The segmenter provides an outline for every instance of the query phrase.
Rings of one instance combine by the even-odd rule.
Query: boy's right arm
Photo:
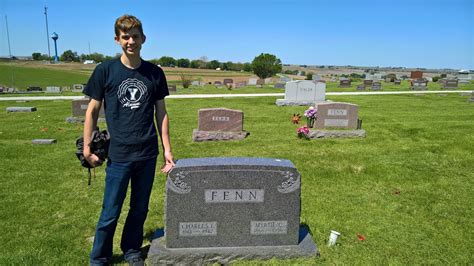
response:
[[[102,163],[98,157],[95,154],[91,153],[90,146],[91,139],[92,133],[97,127],[97,121],[102,102],[94,99],[90,99],[92,100],[89,102],[85,117],[83,137],[84,137],[84,145],[83,154],[85,158],[89,163],[92,167],[100,166]]]

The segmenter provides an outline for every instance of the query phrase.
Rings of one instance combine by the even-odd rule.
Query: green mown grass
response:
[[[292,161],[302,176],[301,199],[302,203],[301,222],[308,225],[321,253],[321,257],[288,260],[242,261],[237,264],[386,264],[472,264],[474,251],[473,222],[474,104],[467,101],[468,98],[454,94],[442,97],[437,95],[344,96],[328,97],[332,100],[355,103],[360,106],[359,114],[368,137],[360,139],[324,139],[308,141],[296,138],[296,125],[289,123],[293,113],[303,113],[305,107],[276,107],[274,97],[218,99],[168,99],[167,106],[171,121],[171,137],[175,158],[238,156],[284,158]],[[33,101],[28,103],[0,102],[0,182],[0,217],[1,221],[0,248],[0,264],[53,265],[67,264],[78,265],[87,264],[95,226],[100,212],[104,182],[104,167],[97,168],[97,176],[91,187],[87,186],[86,172],[81,168],[75,156],[75,138],[82,134],[82,125],[65,123],[65,118],[70,115],[71,101]],[[243,110],[245,115],[244,129],[251,134],[243,141],[192,143],[192,130],[197,127],[197,110],[210,107],[224,107]],[[157,172],[147,221],[145,225],[146,237],[144,248],[148,248],[153,231],[163,227],[164,175]],[[121,263],[119,240],[128,203],[125,203],[114,243],[115,262]],[[9,106],[36,106],[39,111],[31,113],[7,113],[3,110]],[[330,230],[338,230],[342,234],[335,247],[326,247]],[[58,144],[33,146],[30,141],[35,138],[56,138]],[[356,234],[365,235],[366,241],[359,241]]]

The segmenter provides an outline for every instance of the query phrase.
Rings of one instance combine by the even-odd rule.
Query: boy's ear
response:
[[[115,34],[114,39],[116,43],[119,43],[119,36],[116,36]]]
[[[143,35],[143,39],[142,44],[145,43],[146,39],[146,35]]]

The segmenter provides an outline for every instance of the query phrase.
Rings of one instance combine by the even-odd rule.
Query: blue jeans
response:
[[[96,232],[93,247],[90,256],[90,261],[91,265],[100,265],[107,264],[112,256],[113,246],[113,239],[116,227],[127,192],[129,182],[131,179],[131,188],[130,209],[123,230],[121,241],[121,248],[124,254],[125,261],[141,255],[141,246],[143,242],[143,226],[147,216],[149,201],[155,174],[156,164],[156,158],[135,162],[114,162],[109,159],[107,163],[106,174],[106,179],[102,211],[96,228]]]

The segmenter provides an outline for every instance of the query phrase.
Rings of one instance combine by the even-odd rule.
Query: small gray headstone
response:
[[[245,87],[247,84],[247,82],[243,81],[239,82],[235,82],[234,84],[234,88],[238,88]]]
[[[45,145],[53,144],[56,143],[56,139],[33,139],[32,142],[32,144]]]
[[[418,79],[416,80],[412,80],[412,90],[427,90],[427,87],[428,81],[423,79]]]
[[[37,111],[37,108],[35,107],[7,107],[6,110],[8,112],[32,112]]]
[[[177,91],[176,86],[177,85],[168,85],[168,90],[171,92],[176,92]]]
[[[233,79],[224,79],[223,84],[225,85],[234,83]]]
[[[401,80],[399,79],[395,79],[394,81],[394,85],[400,85],[401,84]]]
[[[257,80],[259,79],[255,78],[250,78],[248,82],[248,85],[257,85]]]
[[[457,89],[458,87],[458,80],[454,79],[446,79],[448,80],[444,80],[443,85],[443,89]]]
[[[46,93],[61,93],[61,88],[56,86],[50,86],[46,87]]]
[[[381,82],[373,82],[372,87],[371,85],[371,90],[378,91],[376,90],[381,90]]]
[[[285,88],[285,84],[283,83],[276,83],[274,86],[274,88]]]
[[[362,84],[360,85],[358,85],[356,89],[357,90],[365,90],[365,86]]]

